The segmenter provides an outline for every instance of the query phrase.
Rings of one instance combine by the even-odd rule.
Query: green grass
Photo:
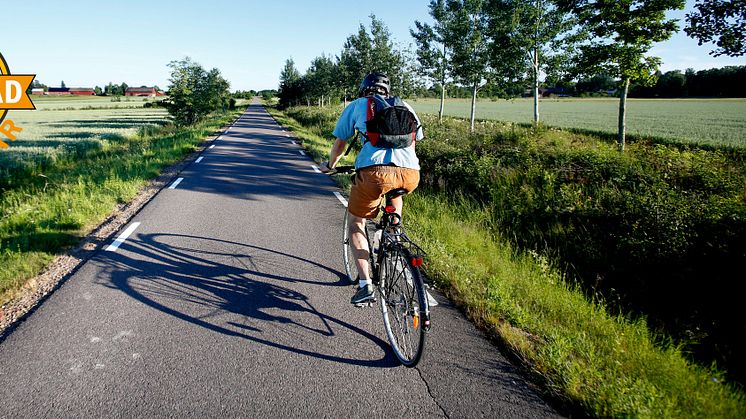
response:
[[[647,138],[651,137],[702,144],[746,148],[746,99],[628,99],[627,129],[629,134]],[[540,120],[550,126],[611,133],[617,133],[618,98],[591,99],[562,98],[558,99],[543,99],[540,104]],[[531,123],[533,119],[533,99],[517,99],[513,100],[479,100],[476,115],[478,119],[523,123]],[[470,110],[470,101],[463,99],[448,99],[445,105],[445,115],[468,118]],[[438,114],[439,99],[419,99],[408,101],[418,113]]]
[[[580,290],[568,285],[561,273],[544,257],[535,253],[519,251],[492,229],[487,221],[495,218],[490,210],[464,199],[430,191],[423,187],[406,199],[405,217],[409,232],[428,253],[427,271],[444,289],[451,299],[461,306],[471,319],[503,341],[549,393],[567,405],[569,410],[593,416],[674,417],[746,417],[746,399],[742,391],[724,382],[722,373],[693,364],[668,339],[650,332],[644,319],[633,320],[623,316],[610,314],[602,304],[588,300]],[[294,130],[317,160],[325,160],[332,140],[326,128],[332,115],[318,115],[309,110],[293,109],[293,113],[306,122],[306,127],[274,110],[270,110],[279,121]],[[433,321],[437,328],[437,312]]]
[[[234,115],[217,116],[193,127],[181,128],[166,124],[165,114],[160,111],[113,109],[109,110],[82,110],[30,113],[23,120],[15,114],[11,117],[24,129],[18,141],[11,144],[11,148],[0,152],[0,163],[5,164],[6,176],[14,175],[13,182],[5,182],[0,195],[0,304],[9,300],[26,281],[39,273],[55,256],[76,243],[113,211],[116,205],[131,200],[148,181],[158,175],[163,168],[176,163],[219,127],[232,119]]]

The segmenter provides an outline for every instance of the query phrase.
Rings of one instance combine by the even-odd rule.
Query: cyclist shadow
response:
[[[141,234],[135,239],[130,239],[115,253],[106,254],[111,260],[103,265],[108,274],[99,283],[122,291],[144,304],[189,323],[226,335],[239,337],[264,345],[298,354],[330,361],[370,367],[394,367],[398,364],[387,343],[371,333],[319,310],[306,295],[282,285],[285,284],[305,284],[335,286],[345,284],[346,278],[340,273],[312,261],[269,249],[228,241],[183,235],[165,234]],[[360,336],[364,337],[384,355],[378,359],[362,359],[339,352],[357,344],[341,343],[335,339],[354,339]],[[340,280],[333,283],[303,279],[299,272],[327,276],[331,273]],[[311,338],[318,335],[329,338],[326,344],[318,345],[319,340]],[[316,342],[317,348],[301,347],[305,342]],[[309,339],[297,338],[310,335]],[[369,354],[377,351],[365,351]]]

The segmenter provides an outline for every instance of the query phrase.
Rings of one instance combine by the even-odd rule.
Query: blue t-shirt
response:
[[[384,149],[375,147],[361,135],[360,139],[364,144],[355,162],[356,169],[376,165],[387,165],[392,164],[401,167],[420,170],[419,161],[415,153],[414,143],[409,147],[401,149]],[[343,111],[337,122],[333,134],[336,138],[347,141],[353,137],[356,129],[362,133],[366,133],[367,105],[368,101],[366,97],[353,100]],[[416,133],[416,139],[421,140],[424,136],[421,126]],[[420,123],[419,118],[409,104],[403,103],[412,112]]]

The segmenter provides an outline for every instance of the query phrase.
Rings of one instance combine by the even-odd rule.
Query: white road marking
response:
[[[203,159],[205,157],[200,156],[202,157],[200,157],[194,162],[196,163],[200,163]]]
[[[303,150],[299,150],[299,153],[303,156],[307,155],[306,154]]]
[[[285,135],[286,137],[290,137],[290,136],[287,132]]]
[[[339,192],[335,191],[333,193],[342,204],[346,207],[348,206],[348,202]]]
[[[215,140],[216,141],[221,139],[222,137],[222,135],[218,136]]]
[[[141,223],[139,222],[134,222],[111,244],[106,248],[106,251],[116,251],[123,242],[138,228]]]
[[[426,293],[430,307],[434,307],[439,305],[437,301],[434,299],[430,293],[426,291]]]
[[[211,149],[215,147],[214,143],[213,145],[212,145],[208,148]]]
[[[319,168],[315,165],[311,165],[312,169],[317,173],[322,173]]]
[[[181,182],[184,178],[179,178],[174,182],[173,182],[169,189],[175,189]]]

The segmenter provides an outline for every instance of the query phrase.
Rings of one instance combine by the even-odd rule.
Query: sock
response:
[[[364,280],[360,279],[359,282],[359,287],[362,288],[370,284],[370,281],[368,280]]]

